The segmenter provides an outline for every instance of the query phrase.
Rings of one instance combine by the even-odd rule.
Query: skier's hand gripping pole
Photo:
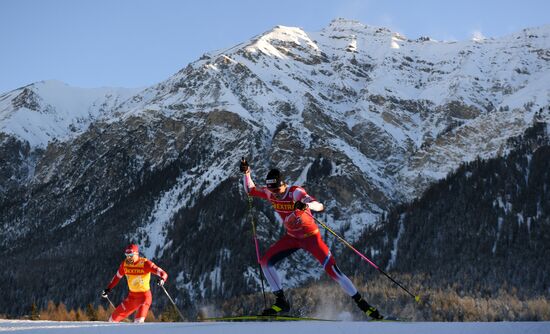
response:
[[[111,290],[108,288],[107,288],[102,291],[101,296],[102,298],[106,299],[113,308],[114,309],[116,309],[115,305],[113,304],[108,295],[109,294]]]
[[[360,252],[342,237],[329,227],[306,211],[305,213],[309,215],[312,218],[325,229],[332,234],[340,241],[345,245],[352,250],[359,256],[369,264],[385,276],[402,289],[408,294],[415,299],[416,303],[420,303],[420,295],[416,295],[412,293],[401,284],[394,279],[377,265]]]
[[[242,156],[240,163],[240,171],[243,173],[247,173],[249,170],[249,165],[245,158],[243,157]]]

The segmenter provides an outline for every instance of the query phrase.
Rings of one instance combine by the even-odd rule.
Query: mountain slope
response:
[[[411,203],[395,208],[379,226],[366,232],[358,243],[370,247],[362,249],[392,270],[403,272],[428,274],[431,282],[426,285],[458,285],[462,291],[490,296],[497,293],[503,286],[521,295],[546,295],[550,293],[548,282],[550,247],[550,202],[548,190],[550,186],[550,129],[547,123],[537,123],[522,136],[510,139],[514,148],[507,156],[486,160],[477,160],[462,166],[455,172],[432,186],[418,199]]]
[[[19,139],[27,142],[33,147],[45,148],[48,143],[54,140],[66,141],[79,135],[94,121],[108,117],[113,108],[139,91],[139,89],[111,88],[102,88],[88,89],[72,87],[58,81],[51,80],[38,82],[0,95],[0,132],[16,136]]]
[[[336,20],[319,32],[308,33],[300,29],[280,26],[229,49],[209,53],[161,83],[112,101],[107,108],[76,109],[75,114],[58,110],[49,115],[45,95],[17,91],[2,95],[0,190],[0,254],[18,270],[4,274],[2,282],[15,282],[16,289],[3,289],[2,302],[8,312],[21,313],[26,306],[15,303],[21,297],[28,301],[35,291],[49,291],[36,302],[44,304],[49,297],[72,304],[95,301],[97,293],[111,277],[125,243],[139,241],[144,253],[168,270],[172,281],[179,289],[178,303],[229,296],[257,290],[259,280],[254,270],[255,253],[250,242],[250,218],[236,165],[242,156],[248,156],[258,185],[269,168],[275,165],[285,171],[288,182],[302,184],[328,208],[319,217],[353,241],[365,227],[376,224],[379,216],[401,202],[413,199],[435,181],[442,178],[465,162],[502,155],[514,147],[507,140],[524,132],[536,116],[541,122],[549,119],[548,73],[550,66],[550,26],[529,29],[498,39],[448,43],[428,39],[410,40],[392,31],[346,20]],[[254,200],[252,212],[259,226],[259,234],[263,251],[281,232],[268,205]],[[304,254],[296,255],[304,266],[281,265],[289,286],[322,276],[322,270]],[[33,123],[28,136],[10,123],[21,109],[30,114],[34,108],[59,122],[52,131]],[[42,272],[48,280],[33,280],[29,263]],[[78,270],[85,277],[66,277],[64,272]],[[70,124],[78,124],[78,117],[85,119],[70,136]],[[82,284],[93,288],[80,290]]]

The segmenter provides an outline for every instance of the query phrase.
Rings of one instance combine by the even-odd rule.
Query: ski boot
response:
[[[359,292],[353,296],[352,297],[355,302],[360,309],[364,313],[370,317],[374,320],[378,320],[379,321],[384,319],[384,318],[379,312],[376,308],[367,303],[362,297]]]
[[[261,315],[264,316],[272,316],[277,315],[288,312],[290,310],[290,306],[286,299],[284,295],[283,290],[281,290],[274,292],[274,293],[276,297],[276,301],[275,302],[271,307],[264,310]]]

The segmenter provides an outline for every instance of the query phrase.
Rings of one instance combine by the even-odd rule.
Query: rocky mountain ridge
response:
[[[169,269],[174,285],[185,292],[180,301],[233,295],[254,289],[259,279],[252,269],[255,256],[242,240],[249,240],[249,216],[236,165],[242,155],[250,158],[255,179],[260,185],[269,167],[277,166],[286,172],[288,182],[302,184],[328,208],[320,217],[352,241],[395,204],[416,198],[432,183],[456,169],[461,163],[505,154],[510,149],[507,140],[524,132],[536,116],[541,122],[549,119],[550,26],[531,28],[502,38],[459,42],[440,42],[429,39],[410,40],[395,32],[339,18],[317,33],[280,26],[229,49],[207,53],[165,81],[129,95],[114,95],[91,108],[67,109],[65,121],[51,123],[66,131],[73,124],[81,124],[71,137],[38,126],[31,135],[15,130],[25,122],[14,123],[17,114],[52,115],[40,102],[47,100],[29,87],[1,95],[0,172],[1,254],[12,263],[48,263],[65,253],[94,255],[86,281],[89,286],[100,286],[113,275],[106,267],[115,265],[121,248],[130,240],[139,241],[145,254]],[[274,225],[270,207],[256,200],[251,211],[258,223],[263,248],[280,233],[280,226]],[[302,269],[284,264],[283,269],[290,286],[322,275],[320,269],[303,254],[297,257],[308,263]],[[8,279],[21,282],[22,295],[53,283],[24,281],[24,265]],[[94,300],[93,291],[76,293],[47,286],[69,301]],[[59,266],[80,268],[82,264],[69,260]],[[43,270],[54,278],[61,274],[47,266]],[[49,138],[36,142],[28,138]],[[34,244],[32,255],[26,247]]]

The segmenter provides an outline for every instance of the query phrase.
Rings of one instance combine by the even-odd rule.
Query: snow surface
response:
[[[111,117],[112,110],[119,104],[139,92],[141,88],[84,88],[72,87],[62,82],[54,80],[48,80],[35,83],[4,94],[0,94],[0,132],[8,133],[26,141],[33,147],[46,147],[49,142],[55,139],[64,140],[75,137],[87,129],[91,122],[106,117]],[[13,106],[13,100],[25,93],[31,96],[26,100],[35,102],[34,109],[30,109],[26,107],[18,107]]]
[[[332,334],[341,333],[352,334],[356,333],[399,334],[403,333],[416,334],[436,333],[441,334],[485,334],[489,333],[510,334],[533,333],[541,334],[550,333],[550,322],[512,322],[458,323],[412,322],[392,323],[388,322],[380,323],[356,322],[319,322],[321,321],[266,323],[259,322],[251,323],[204,322],[172,323],[156,323],[134,324],[130,323],[114,324],[103,322],[69,322],[35,321],[0,320],[0,332],[33,333],[45,334],[50,333],[75,333],[84,334],[88,333],[117,334],[149,334],[153,333],[166,334],[198,333],[205,334],[224,333],[255,334],[260,333],[264,334],[299,333]]]

